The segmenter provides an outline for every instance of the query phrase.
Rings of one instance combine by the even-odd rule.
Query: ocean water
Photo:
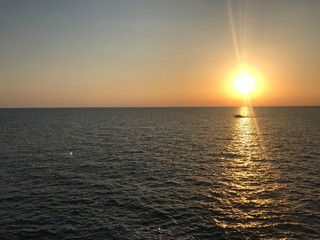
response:
[[[152,108],[104,109],[1,109],[0,115],[0,239],[320,239],[320,107],[263,107],[251,110],[247,108]],[[235,113],[245,114],[248,118],[233,118]]]

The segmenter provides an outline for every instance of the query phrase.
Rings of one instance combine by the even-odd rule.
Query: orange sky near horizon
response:
[[[254,106],[320,106],[320,77],[319,73],[320,53],[318,44],[320,40],[320,1],[277,1],[245,0],[233,1],[191,1],[187,0],[163,1],[133,0],[135,1],[89,1],[71,1],[67,2],[37,1],[32,2],[20,1],[3,1],[0,5],[0,53],[0,108],[21,107],[145,107],[178,106],[238,106],[243,104],[243,97],[232,90],[231,80],[239,69],[238,59],[258,74],[258,89],[249,96]]]

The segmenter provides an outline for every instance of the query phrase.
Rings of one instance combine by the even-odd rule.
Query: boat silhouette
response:
[[[248,117],[240,114],[239,114],[235,114],[234,117],[237,118],[245,118]]]

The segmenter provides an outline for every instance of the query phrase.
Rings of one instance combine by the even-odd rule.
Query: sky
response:
[[[0,5],[0,108],[21,107],[149,107],[172,106],[237,106],[242,104],[243,98],[232,90],[231,80],[239,69],[239,63],[248,67],[258,79],[258,89],[250,97],[252,104],[258,106],[281,106],[320,105],[320,0],[160,0],[71,0],[67,1],[35,0],[1,0]]]

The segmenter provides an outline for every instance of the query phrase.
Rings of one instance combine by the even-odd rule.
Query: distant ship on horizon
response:
[[[235,114],[234,117],[237,118],[244,118],[249,117],[244,115],[239,114]]]

